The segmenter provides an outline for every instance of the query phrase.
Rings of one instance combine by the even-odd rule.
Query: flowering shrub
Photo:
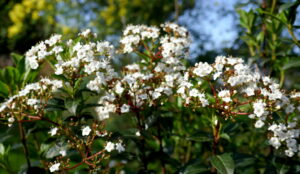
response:
[[[41,155],[41,166],[55,172],[78,170],[102,173],[115,172],[165,173],[201,171],[214,171],[234,173],[234,161],[231,154],[218,155],[229,149],[224,149],[223,139],[227,139],[230,144],[234,140],[234,133],[229,136],[229,130],[239,122],[247,124],[250,134],[253,127],[249,123],[259,130],[261,137],[267,138],[268,144],[276,149],[277,155],[297,158],[300,154],[298,119],[300,92],[290,92],[280,89],[276,82],[244,62],[241,58],[218,56],[212,64],[199,62],[189,67],[187,62],[190,39],[186,28],[168,22],[160,27],[140,25],[129,25],[124,31],[120,43],[120,47],[116,52],[111,43],[95,41],[96,35],[89,30],[82,31],[76,39],[65,41],[61,35],[55,35],[31,48],[25,55],[26,65],[32,69],[37,69],[45,62],[52,64],[53,74],[34,83],[28,84],[15,95],[6,100],[0,107],[0,114],[6,124],[10,127],[17,123],[20,128],[21,139],[24,146],[28,167],[30,169],[31,161],[24,132],[22,125],[32,122],[47,129],[48,136],[37,148]],[[119,55],[134,57],[137,61],[118,69],[114,68],[114,61]],[[204,148],[201,164],[192,161],[198,158],[197,153]],[[202,131],[203,136],[193,135]]]

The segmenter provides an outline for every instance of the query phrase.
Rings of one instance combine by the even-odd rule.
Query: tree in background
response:
[[[186,0],[180,3],[172,0],[157,0],[153,1],[137,0],[132,1],[124,0],[102,0],[98,1],[92,0],[57,0],[53,1],[49,0],[11,0],[13,1],[2,0],[0,3],[1,22],[0,33],[0,47],[1,45],[0,56],[8,57],[9,52],[23,53],[36,43],[48,37],[52,34],[56,32],[67,34],[73,34],[85,28],[91,28],[98,31],[100,39],[106,39],[103,37],[108,35],[113,36],[120,35],[123,28],[128,24],[159,24],[167,20],[176,20],[180,11],[193,6],[193,0]]]
[[[240,9],[237,10],[240,16],[240,24],[242,28],[241,37],[248,50],[246,54],[250,55],[254,60],[256,62],[264,68],[266,74],[275,77],[279,80],[281,87],[288,81],[287,87],[299,88],[299,80],[292,75],[299,74],[299,70],[295,69],[300,66],[299,51],[300,45],[298,27],[296,23],[297,15],[297,9],[300,4],[299,0],[293,2],[289,2],[273,0],[263,0],[258,8],[247,11]],[[291,71],[294,73],[286,73]],[[285,78],[287,74],[289,78]]]
[[[14,0],[10,1],[2,0],[0,3],[0,18],[1,22],[0,33],[0,47],[1,45],[0,55],[6,57],[11,51],[22,53],[30,48],[30,46],[45,38],[49,36],[50,33],[54,31],[53,26],[55,25],[54,20],[54,16],[50,15],[52,10],[54,9],[55,1],[51,2],[46,0],[28,0],[16,1]]]

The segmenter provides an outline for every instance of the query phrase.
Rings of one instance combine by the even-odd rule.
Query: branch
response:
[[[18,121],[19,130],[21,141],[22,142],[25,155],[25,157],[27,162],[28,170],[31,166],[29,155],[29,152],[26,141],[26,137],[22,123],[23,122]]]
[[[87,161],[87,160],[92,159],[92,158],[97,156],[101,154],[106,150],[104,148],[103,150],[98,152],[94,154],[89,157],[87,157],[80,162],[75,165],[71,167],[64,168],[61,170],[71,170],[76,168],[85,163],[86,164],[91,166],[95,166]]]

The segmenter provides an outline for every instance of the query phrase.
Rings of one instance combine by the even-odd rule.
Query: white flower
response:
[[[63,73],[63,68],[60,66],[56,66],[55,74],[58,75],[64,74]]]
[[[66,150],[60,150],[59,152],[62,156],[66,156]]]
[[[261,120],[257,120],[255,124],[256,129],[257,128],[260,128],[264,126],[265,123]]]
[[[121,108],[121,113],[125,113],[129,112],[130,108],[130,106],[126,104],[123,104]]]
[[[85,37],[89,37],[88,36],[91,32],[91,30],[89,29],[87,29],[83,31],[78,35]]]
[[[255,92],[255,89],[251,87],[247,87],[244,91],[247,95],[247,96],[251,96],[255,95],[254,90]]]
[[[108,152],[110,152],[115,149],[115,144],[111,142],[107,142],[106,147],[105,145],[105,150]]]
[[[278,138],[276,137],[272,137],[269,141],[270,144],[277,149],[281,146],[281,144]]]
[[[206,99],[204,94],[200,93],[200,96],[199,94],[200,101],[202,105],[202,107],[204,107],[208,105],[209,105],[209,103],[207,99]]]
[[[161,93],[156,91],[155,90],[152,94],[152,97],[154,100],[160,97],[161,95]]]
[[[50,46],[53,46],[54,45],[61,40],[62,35],[61,35],[56,34],[52,35],[49,39],[44,42]]]
[[[271,84],[271,79],[269,77],[265,76],[266,77],[262,77],[263,83],[266,87],[270,82]]]
[[[206,63],[198,62],[200,63],[196,63],[195,68],[193,71],[193,73],[200,77],[203,77],[209,75],[213,70],[213,69],[209,64],[205,62]]]
[[[105,119],[109,118],[109,111],[107,107],[101,106],[99,107],[98,108],[97,106],[96,111],[98,115],[98,118],[100,121]]]
[[[141,136],[140,132],[138,131],[134,134],[139,137],[140,136]]]
[[[56,135],[57,133],[58,128],[56,127],[55,127],[51,129],[48,133],[52,136]]]
[[[27,101],[27,105],[31,106],[36,105],[39,101],[40,100],[34,99],[28,99]]]
[[[196,97],[199,96],[200,92],[196,89],[195,88],[189,91],[189,95],[192,97]]]
[[[60,163],[56,163],[54,164],[49,168],[50,172],[54,172],[59,170]]]
[[[143,100],[147,100],[148,99],[148,95],[146,94],[142,94],[138,95],[139,98]]]
[[[290,149],[286,150],[285,149],[285,154],[289,157],[293,157],[294,156],[294,152]]]
[[[223,101],[228,103],[229,102],[231,101],[230,95],[230,91],[228,90],[223,90],[219,92],[218,95]]]
[[[291,98],[300,98],[300,92],[297,92],[293,94],[292,93]]]
[[[14,117],[10,117],[9,119],[8,117],[8,123],[9,121],[8,127],[11,127],[13,122],[15,121],[15,118]]]
[[[90,134],[91,130],[92,129],[88,126],[86,126],[86,127],[82,129],[82,136],[88,136]]]
[[[285,109],[285,112],[288,114],[293,113],[295,109],[294,105],[293,104],[289,104]]]
[[[57,46],[52,49],[55,53],[56,54],[57,54],[63,51],[63,48],[61,46]]]
[[[31,69],[37,69],[39,65],[37,60],[36,59],[36,55],[35,57],[31,57],[27,58],[26,56],[26,63],[28,63]]]
[[[85,66],[84,72],[85,72],[90,75],[91,74],[94,72],[96,72],[100,67],[101,63],[98,61],[93,61],[91,62]]]
[[[256,115],[254,114],[250,114],[248,117],[252,119],[254,119]]]
[[[15,119],[14,117],[10,117],[9,119],[8,117],[8,122],[11,123],[12,123],[16,120]]]
[[[121,143],[117,143],[115,144],[116,146],[116,150],[120,153],[124,151],[125,151],[125,149],[122,145]]]
[[[115,87],[115,92],[120,95],[123,93],[124,89],[121,85],[121,84],[122,83],[118,82]]]
[[[237,74],[245,74],[249,68],[247,65],[244,65],[240,63],[241,64],[236,64],[234,67],[235,70]]]
[[[257,102],[253,103],[254,113],[257,117],[261,117],[265,112],[265,109],[266,103],[263,103],[262,100],[258,100]]]
[[[214,81],[215,80],[219,77],[221,77],[219,76],[223,73],[221,72],[216,72],[213,76]]]

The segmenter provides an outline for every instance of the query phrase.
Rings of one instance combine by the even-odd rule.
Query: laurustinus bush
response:
[[[7,127],[20,126],[32,122],[38,125],[43,122],[45,142],[39,144],[38,150],[42,152],[41,162],[37,165],[52,172],[64,172],[78,169],[98,173],[121,173],[126,171],[148,173],[154,172],[171,173],[179,171],[184,173],[188,160],[197,159],[197,155],[191,155],[183,160],[183,155],[190,152],[184,152],[186,147],[193,149],[200,147],[198,143],[183,143],[190,141],[190,131],[184,128],[190,126],[193,130],[211,132],[212,137],[208,141],[210,146],[203,155],[208,154],[213,157],[210,163],[204,160],[203,165],[209,166],[209,171],[222,170],[213,160],[214,156],[226,152],[220,142],[224,136],[223,131],[227,124],[242,121],[247,122],[250,129],[259,129],[262,137],[276,150],[270,153],[283,157],[300,158],[299,131],[300,92],[289,92],[280,88],[276,81],[262,74],[258,69],[238,58],[217,56],[214,63],[199,62],[192,66],[188,66],[187,60],[189,58],[188,49],[191,42],[188,32],[185,28],[172,23],[166,23],[159,27],[140,25],[129,25],[124,31],[117,51],[108,41],[96,41],[97,35],[89,30],[85,30],[74,39],[66,40],[60,35],[54,35],[49,39],[41,42],[31,48],[25,55],[26,66],[30,69],[37,70],[46,62],[50,64],[54,72],[47,77],[40,78],[36,83],[28,84],[15,95],[7,99],[0,107],[0,115]],[[115,59],[129,56],[139,57],[136,62],[123,66],[119,69],[114,69]],[[25,152],[29,169],[32,162],[26,146],[29,142],[24,142]],[[192,118],[190,122],[179,122],[178,117]],[[201,120],[209,120],[206,127],[201,126]],[[31,134],[25,136],[21,134],[23,140]],[[194,111],[197,115],[190,116]]]

